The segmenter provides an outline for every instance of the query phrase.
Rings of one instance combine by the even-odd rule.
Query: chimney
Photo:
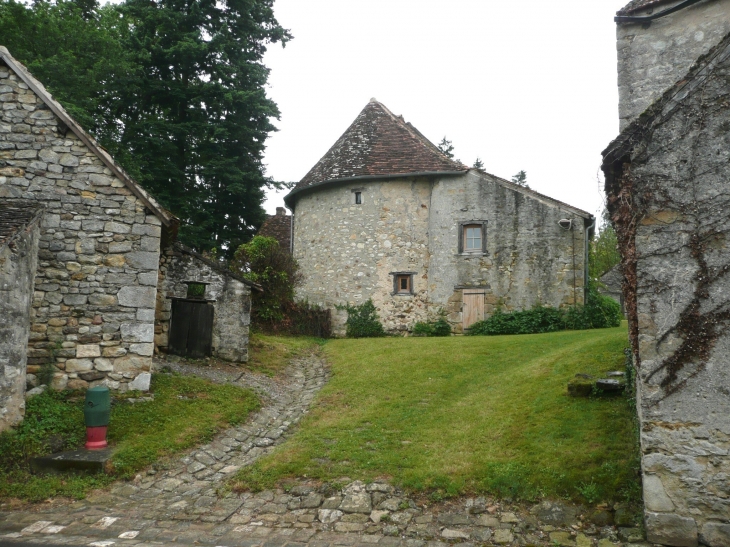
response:
[[[277,207],[276,210],[276,216],[286,216],[286,209],[283,207]]]

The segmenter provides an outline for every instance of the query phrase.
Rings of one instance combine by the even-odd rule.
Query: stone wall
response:
[[[642,23],[621,23],[617,25],[618,76],[620,129],[622,130],[645,110],[667,89],[684,76],[698,58],[706,53],[730,31],[730,0],[706,0],[656,20],[646,28]],[[657,11],[670,6],[661,6],[653,9]],[[636,14],[644,15],[648,10]]]
[[[387,331],[403,332],[411,329],[415,322],[434,319],[442,309],[449,313],[449,319],[457,332],[461,329],[461,289],[467,287],[485,288],[489,312],[499,303],[506,309],[528,308],[538,303],[560,306],[583,301],[585,249],[584,219],[553,201],[483,174],[472,171],[457,177],[427,177],[333,184],[299,195],[295,206],[294,253],[305,279],[297,291],[297,297],[330,308],[340,304],[360,304],[371,298]],[[487,255],[460,255],[458,248],[459,221],[478,220],[487,222]],[[413,274],[413,294],[393,294],[395,273]],[[345,311],[333,311],[333,330],[340,335],[344,332]],[[571,230],[560,229],[558,222],[562,217],[576,220]],[[362,204],[355,204],[354,192],[361,192]]]
[[[0,243],[0,319],[0,397],[0,432],[19,423],[23,419],[25,409],[26,367],[28,340],[30,329],[30,314],[33,291],[34,276],[36,271],[39,233],[39,216],[24,226],[12,240]]]
[[[304,277],[304,282],[297,290],[297,297],[330,308],[340,304],[359,305],[371,298],[387,331],[406,331],[416,321],[428,319],[428,227],[431,181],[422,177],[345,185],[332,185],[298,197],[295,211],[293,251]],[[413,295],[393,295],[393,272],[413,272]],[[332,310],[333,332],[343,334],[347,312]],[[361,192],[362,204],[354,204],[354,191]]]
[[[567,208],[562,208],[531,193],[502,182],[491,176],[471,171],[466,176],[440,179],[433,187],[429,228],[429,247],[431,252],[429,284],[430,301],[448,310],[448,318],[458,332],[462,321],[461,292],[463,288],[476,288],[485,290],[485,315],[490,316],[498,306],[505,311],[528,309],[538,304],[557,307],[584,303],[584,271],[586,240],[586,220]],[[459,222],[486,221],[486,253],[477,255],[460,254],[458,248]],[[561,228],[559,222],[562,218],[572,221],[570,229]]]
[[[168,336],[171,317],[172,297],[185,298],[188,286],[184,281],[199,281],[209,283],[206,287],[205,299],[213,300],[214,310],[212,352],[214,356],[231,362],[247,362],[251,304],[251,287],[203,257],[179,244],[166,247],[160,260],[159,289],[157,300],[155,335],[155,344],[159,351],[166,352],[168,347]]]
[[[77,135],[67,127],[12,69],[0,61],[0,199],[22,198],[42,202],[46,210],[41,226],[39,257],[31,315],[32,324],[28,354],[28,372],[36,372],[42,364],[50,362],[55,366],[53,388],[84,388],[100,384],[123,390],[141,374],[141,379],[133,387],[146,389],[153,351],[154,315],[161,230],[161,221],[146,209],[145,203],[131,191]]]
[[[614,221],[623,243],[624,271],[631,272],[635,263],[635,278],[629,274],[625,288],[627,299],[636,298],[636,313],[629,313],[638,370],[637,395],[640,424],[646,526],[649,540],[663,545],[727,547],[730,543],[730,373],[727,356],[730,352],[730,272],[729,250],[730,226],[727,182],[730,178],[730,104],[727,97],[730,84],[730,37],[714,59],[718,66],[683,79],[689,82],[689,95],[657,106],[655,119],[646,127],[638,129],[625,148],[615,152],[614,165],[621,165],[621,172],[613,173],[606,165],[607,185]],[[640,220],[632,236],[633,220]]]

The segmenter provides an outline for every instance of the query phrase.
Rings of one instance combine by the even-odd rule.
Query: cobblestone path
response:
[[[365,483],[343,478],[339,485],[301,482],[286,491],[280,489],[254,493],[216,493],[226,478],[268,452],[292,433],[291,426],[299,422],[328,376],[324,362],[314,355],[294,360],[280,383],[261,376],[236,377],[236,383],[256,389],[267,403],[247,424],[224,431],[211,443],[195,449],[163,470],[153,471],[77,502],[54,501],[21,511],[0,512],[0,542],[87,545],[93,547],[143,547],[159,545],[209,545],[235,547],[322,547],[376,545],[386,547],[472,547],[484,545],[590,547],[649,546],[642,540],[641,531],[621,521],[622,508],[609,508],[588,513],[567,504],[546,502],[539,505],[522,505],[482,498],[458,500],[434,504],[410,498],[385,482]]]

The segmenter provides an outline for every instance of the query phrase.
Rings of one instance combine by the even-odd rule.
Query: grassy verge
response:
[[[291,359],[304,354],[317,344],[324,341],[309,337],[273,336],[260,333],[250,335],[249,346],[249,360],[246,367],[257,372],[273,376],[282,371]]]
[[[39,501],[55,496],[81,498],[91,489],[103,486],[118,478],[128,478],[141,469],[161,459],[211,439],[220,429],[245,421],[250,412],[260,407],[253,392],[230,385],[217,385],[198,378],[156,373],[153,377],[151,389],[155,396],[155,401],[131,404],[117,398],[113,402],[109,431],[109,442],[115,449],[108,475],[99,476],[49,475],[32,475],[27,464],[31,457],[48,453],[49,443],[64,449],[72,449],[83,445],[85,434],[83,415],[83,394],[47,392],[28,401],[25,420],[17,429],[0,434],[0,498],[17,498],[30,501]]]
[[[633,429],[632,410],[626,399],[576,399],[567,396],[566,383],[578,372],[594,374],[623,368],[626,328],[620,328],[518,336],[340,340],[331,341],[324,347],[334,373],[298,432],[272,455],[239,472],[232,485],[235,490],[266,488],[296,476],[332,481],[344,476],[366,480],[383,476],[408,489],[429,492],[435,498],[467,493],[488,493],[519,498],[565,497],[588,502],[635,500],[639,494],[637,482],[638,453]]]

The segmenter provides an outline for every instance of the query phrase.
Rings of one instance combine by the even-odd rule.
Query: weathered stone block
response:
[[[63,297],[63,301],[65,305],[72,306],[81,306],[87,303],[87,296],[80,294],[68,294]]]
[[[113,371],[113,365],[110,359],[102,357],[94,359],[94,368],[99,371],[104,372],[109,372]]]
[[[109,347],[105,347],[102,351],[102,355],[105,357],[119,357],[123,356],[127,354],[127,349],[119,346],[113,346]]]
[[[114,372],[121,373],[130,372],[135,374],[146,369],[149,369],[150,361],[150,357],[145,357],[129,355],[115,359],[114,364]]]
[[[704,543],[710,547],[726,547],[730,546],[730,523],[710,522],[706,522],[702,528],[702,539]]]
[[[110,232],[120,234],[126,234],[130,233],[131,229],[129,225],[113,221],[109,221],[105,223],[104,229],[106,232]]]
[[[79,166],[79,159],[72,154],[68,153],[63,153],[60,157],[58,162],[63,166],[68,167],[75,167]]]
[[[154,343],[136,343],[131,345],[130,343],[129,352],[132,353],[143,356],[152,356],[154,352]]]
[[[138,375],[133,381],[129,383],[129,389],[131,390],[148,391],[150,387],[151,374],[147,372],[143,372]]]
[[[150,252],[141,251],[129,253],[126,255],[128,266],[142,270],[157,270],[159,263],[159,253],[155,252]]]
[[[646,511],[645,517],[647,536],[647,541],[664,545],[675,547],[697,547],[698,543],[698,532],[695,520],[693,518],[683,517],[673,514],[663,514]]]
[[[65,363],[65,371],[68,373],[73,373],[84,372],[89,371],[93,369],[93,362],[89,359],[67,359]]]
[[[99,345],[95,344],[90,344],[86,345],[78,345],[76,348],[76,358],[92,358],[101,356],[101,351]]]
[[[139,343],[142,342],[154,342],[154,324],[122,323],[120,327],[123,341]]]
[[[155,306],[156,288],[147,286],[126,286],[121,288],[117,295],[119,305],[128,307],[145,308],[152,308]]]
[[[111,254],[104,257],[103,261],[106,266],[117,268],[121,268],[126,262],[125,256],[120,254]]]
[[[643,477],[643,488],[644,502],[647,509],[654,512],[670,512],[674,510],[674,504],[667,494],[661,480],[657,475],[651,474],[645,474]]]
[[[95,293],[88,297],[89,304],[96,306],[105,306],[103,307],[115,306],[117,303],[117,297],[113,295]]]
[[[147,224],[134,224],[132,231],[133,234],[157,237],[161,237],[161,227]]]

